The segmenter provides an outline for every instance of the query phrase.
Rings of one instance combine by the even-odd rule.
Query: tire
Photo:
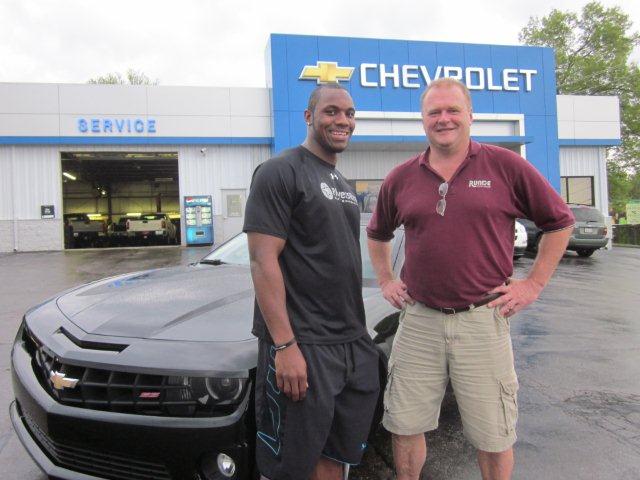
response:
[[[575,252],[581,257],[589,257],[593,254],[595,250],[593,249],[579,249]]]

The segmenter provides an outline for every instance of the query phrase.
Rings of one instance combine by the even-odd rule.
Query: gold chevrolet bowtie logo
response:
[[[339,83],[340,80],[349,81],[355,68],[351,67],[339,67],[337,62],[330,62],[318,61],[316,65],[306,65],[302,70],[299,79],[308,80],[317,80],[317,84],[335,83]]]
[[[54,370],[50,372],[50,376],[49,378],[53,385],[56,390],[62,390],[65,388],[74,388],[79,381],[79,379],[67,378],[65,374],[58,372]]]

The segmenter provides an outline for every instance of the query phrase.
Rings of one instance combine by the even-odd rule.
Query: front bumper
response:
[[[185,418],[135,415],[73,407],[58,403],[40,384],[33,371],[31,358],[19,340],[12,349],[12,368],[13,386],[16,400],[10,407],[11,420],[22,443],[36,463],[47,475],[65,479],[105,479],[168,480],[173,479],[202,480],[201,463],[204,459],[215,459],[219,453],[225,453],[235,460],[237,468],[234,478],[238,480],[248,478],[252,455],[246,422],[251,388],[248,388],[240,405],[232,414],[221,417]]]

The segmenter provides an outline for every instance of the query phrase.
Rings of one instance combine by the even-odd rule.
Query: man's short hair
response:
[[[342,90],[348,93],[348,90],[341,85],[337,83],[329,83],[327,84],[322,84],[317,86],[311,93],[308,102],[307,110],[313,113],[318,102],[320,97],[320,92],[325,89],[331,89]]]
[[[470,91],[464,83],[455,78],[443,77],[432,81],[423,92],[420,97],[420,108],[422,109],[423,102],[425,97],[429,91],[435,88],[444,87],[454,86],[460,89],[465,97],[468,103],[469,108],[472,109],[472,104]]]

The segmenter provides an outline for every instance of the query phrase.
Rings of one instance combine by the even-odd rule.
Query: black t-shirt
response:
[[[267,234],[285,239],[286,243],[279,260],[285,283],[287,312],[296,338],[300,343],[331,344],[349,342],[366,334],[364,307],[362,299],[362,267],[359,241],[360,217],[357,199],[352,188],[338,171],[303,147],[299,146],[285,151],[261,165],[255,171],[246,207],[244,231]],[[256,303],[254,314],[253,334],[260,338],[271,340],[262,315]]]

